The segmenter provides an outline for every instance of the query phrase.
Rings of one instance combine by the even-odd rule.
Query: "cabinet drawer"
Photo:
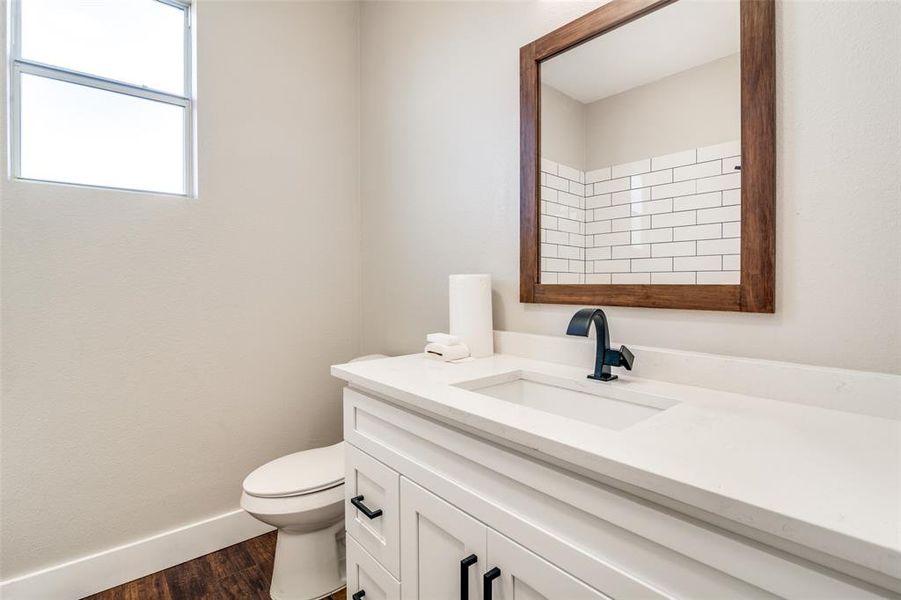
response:
[[[365,600],[400,600],[400,583],[368,554],[353,537],[347,536],[347,587],[346,592],[348,600],[352,598],[354,594],[365,592]]]
[[[398,473],[349,444],[345,444],[346,451],[345,508],[345,530],[388,571],[395,577],[399,579],[399,477]]]

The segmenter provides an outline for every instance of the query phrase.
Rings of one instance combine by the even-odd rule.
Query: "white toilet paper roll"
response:
[[[487,274],[456,274],[449,276],[449,333],[458,337],[470,348],[471,356],[477,358],[493,355],[493,330],[491,284],[491,276]]]

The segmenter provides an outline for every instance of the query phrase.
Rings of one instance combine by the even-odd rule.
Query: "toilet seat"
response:
[[[340,442],[331,446],[320,448],[316,448],[287,455],[269,462],[256,469],[246,477],[243,483],[243,490],[247,495],[259,498],[284,498],[308,495],[342,485],[344,481],[344,443]]]
[[[240,504],[242,508],[257,518],[277,527],[289,527],[295,529],[299,526],[307,527],[313,522],[324,522],[340,520],[344,512],[345,492],[343,483],[334,487],[312,493],[294,496],[274,497],[257,497],[242,492]]]

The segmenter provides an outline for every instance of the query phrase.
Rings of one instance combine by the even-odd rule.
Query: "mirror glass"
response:
[[[540,63],[540,281],[545,284],[740,284],[741,155],[739,1],[680,0]]]

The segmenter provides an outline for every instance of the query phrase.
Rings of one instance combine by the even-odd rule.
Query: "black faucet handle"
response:
[[[634,362],[634,354],[625,346],[621,346],[620,351],[612,350],[606,350],[604,357],[604,364],[614,367],[624,367],[628,370],[631,370]]]
[[[622,345],[619,351],[620,355],[619,366],[625,367],[627,370],[631,371],[634,363],[634,355],[626,346]]]

